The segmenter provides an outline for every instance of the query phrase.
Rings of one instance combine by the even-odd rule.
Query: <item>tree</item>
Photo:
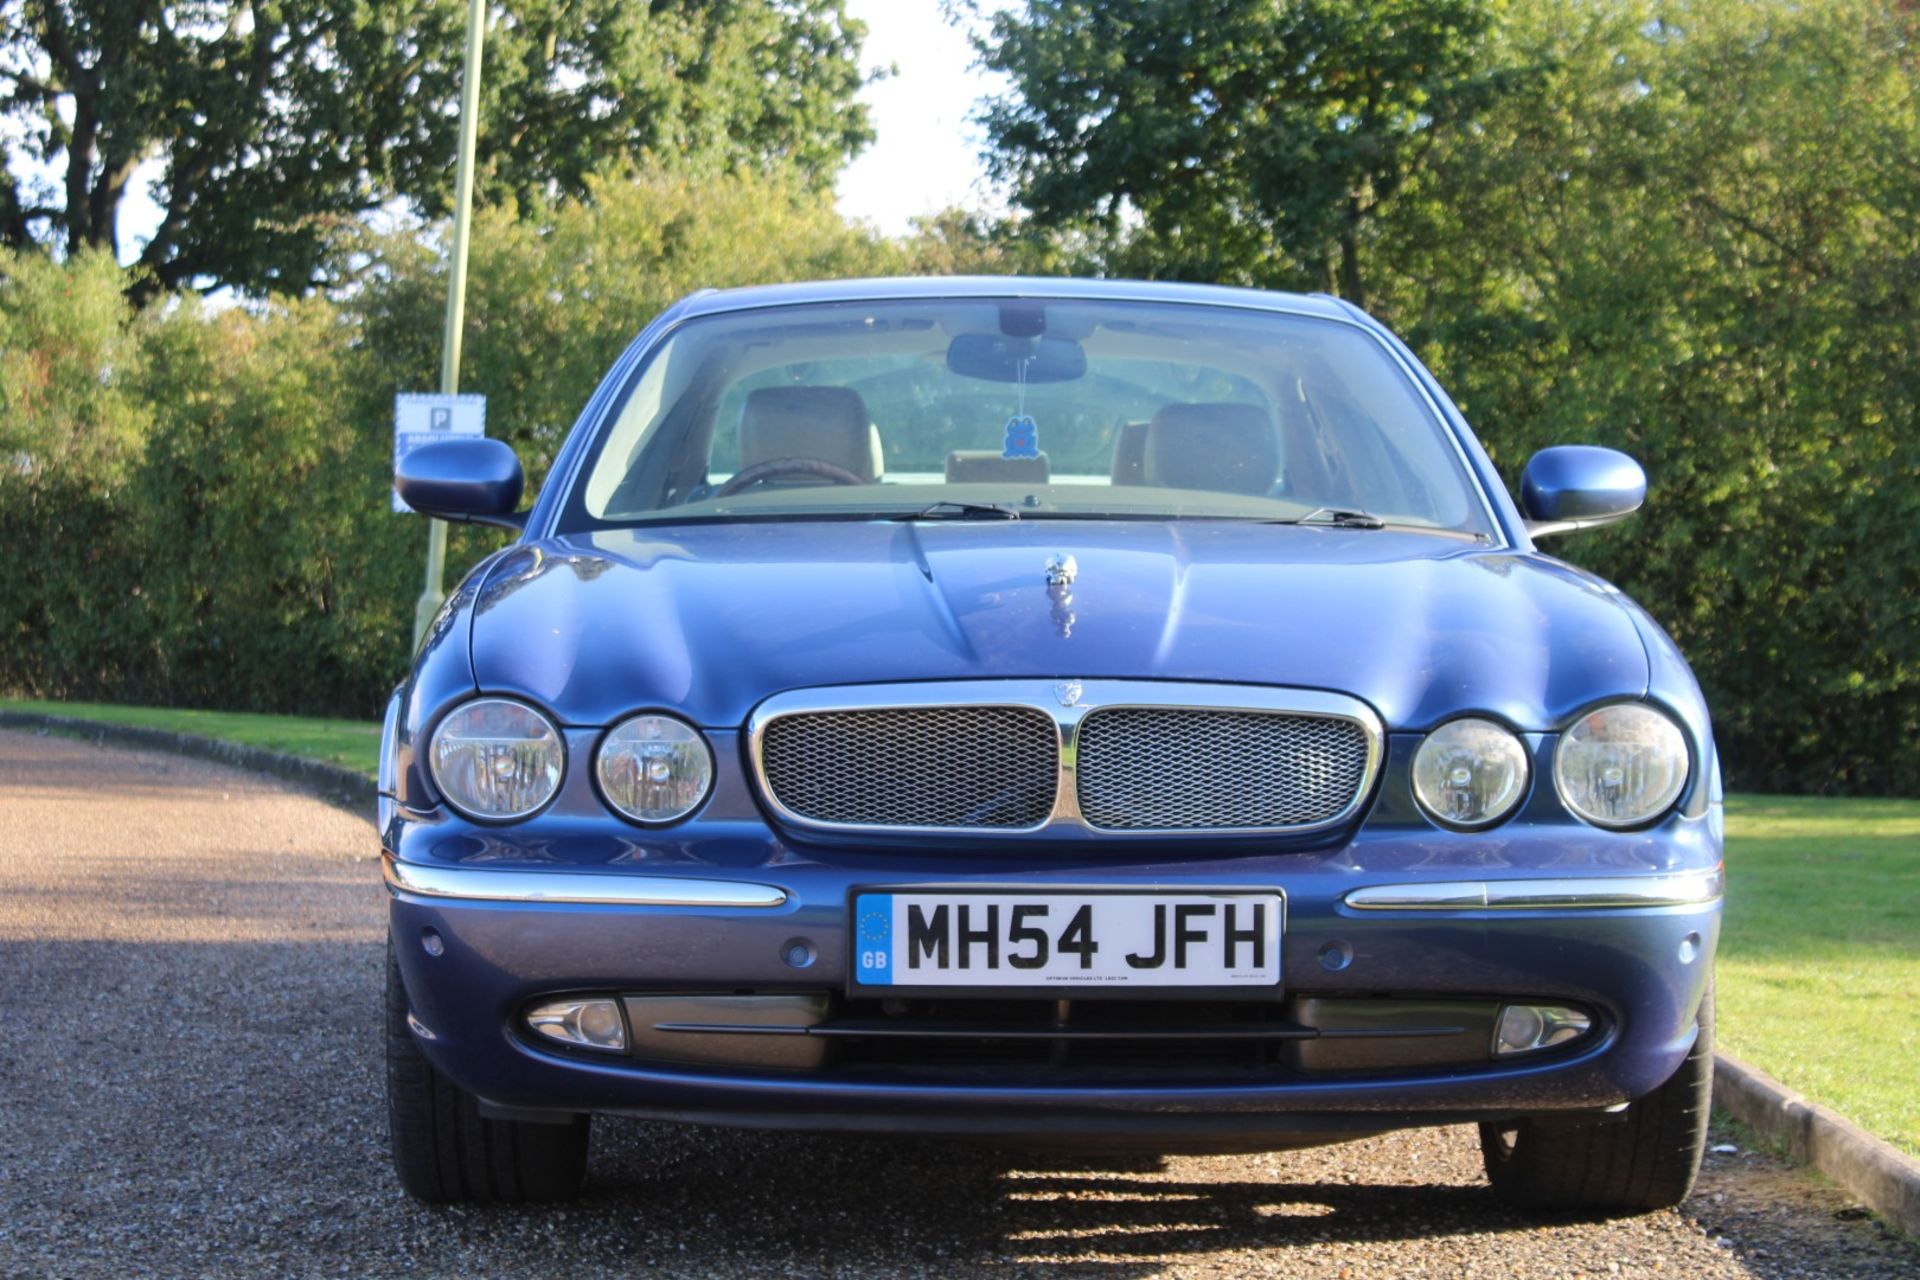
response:
[[[1398,13],[1370,0],[1345,13],[1305,0],[1128,0],[1105,4],[1035,0],[991,30],[986,52],[1016,86],[990,113],[1001,170],[1036,217],[1107,224],[1093,245],[1104,270],[1294,287],[1336,284],[1400,329],[1453,393],[1510,483],[1537,447],[1576,442],[1619,446],[1647,466],[1650,498],[1634,522],[1546,546],[1617,581],[1675,634],[1707,691],[1728,784],[1760,790],[1920,793],[1920,195],[1920,13],[1892,0],[1490,0],[1484,9]],[[1359,218],[1343,192],[1372,199]]]
[[[985,111],[993,170],[1043,225],[1091,220],[1110,229],[1138,221],[1127,266],[1193,278],[1328,289],[1365,304],[1368,288],[1365,260],[1373,222],[1420,168],[1436,134],[1473,117],[1503,81],[1485,55],[1494,0],[1029,0],[1023,10],[998,12],[977,44],[987,65],[1010,76],[1014,88]]]
[[[157,161],[160,227],[138,255],[142,295],[192,284],[294,293],[336,281],[340,264],[332,229],[398,198],[428,218],[445,212],[452,180],[465,6],[460,0],[183,0],[0,0],[0,168],[0,238],[14,247],[49,241],[71,254],[89,247],[119,253],[118,216],[141,165]],[[871,139],[864,108],[855,102],[862,25],[845,17],[844,0],[517,0],[493,6],[479,148],[480,203],[584,195],[594,173],[640,159],[699,174],[776,165],[824,189],[845,159]]]
[[[1920,329],[1920,175],[1906,159],[1920,149],[1920,16],[1873,0],[1811,0],[1788,7],[1719,0],[1593,4],[1585,0],[1532,0],[1514,6],[1501,36],[1513,60],[1551,70],[1444,143],[1382,237],[1383,288],[1402,327],[1459,401],[1510,478],[1538,446],[1578,441],[1618,446],[1642,460],[1652,482],[1647,508],[1629,525],[1551,546],[1622,584],[1676,635],[1706,687],[1729,780],[1752,789],[1916,792],[1920,780],[1920,371],[1911,336]]]
[[[898,241],[904,255],[903,270],[911,274],[932,276],[983,275],[1069,276],[1098,274],[1105,245],[1036,225],[1029,219],[981,214],[957,206],[912,219],[910,233]]]
[[[61,476],[98,491],[115,488],[143,445],[149,418],[127,393],[127,380],[138,372],[143,359],[137,335],[128,331],[129,317],[116,265],[104,255],[85,253],[59,265],[38,254],[0,254],[0,473],[1,483],[31,484],[46,476]]]

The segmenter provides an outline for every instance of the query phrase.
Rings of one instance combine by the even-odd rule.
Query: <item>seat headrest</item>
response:
[[[1257,495],[1269,493],[1277,477],[1280,462],[1279,439],[1269,412],[1260,406],[1219,402],[1167,404],[1157,411],[1147,428],[1142,470],[1144,484],[1158,486]]]
[[[1126,485],[1138,486],[1144,484],[1143,466],[1148,422],[1130,422],[1121,425],[1116,435],[1111,466],[1110,483],[1117,486]]]
[[[743,406],[739,428],[739,469],[781,458],[810,458],[832,463],[871,483],[884,471],[878,431],[870,422],[863,398],[851,388],[827,386],[784,386],[751,390]]]

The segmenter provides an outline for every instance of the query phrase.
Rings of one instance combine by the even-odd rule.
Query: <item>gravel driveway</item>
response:
[[[751,1134],[599,1120],[586,1199],[559,1211],[427,1210],[403,1199],[387,1166],[378,1035],[384,905],[370,823],[253,775],[165,755],[98,747],[58,737],[0,733],[0,1276],[583,1276],[649,1269],[716,1275],[1006,1274],[1408,1276],[1920,1276],[1920,1249],[1892,1238],[1839,1193],[1746,1150],[1712,1156],[1698,1195],[1682,1211],[1620,1221],[1530,1225],[1490,1201],[1470,1129],[1414,1133],[1294,1154],[1107,1160],[897,1142]]]

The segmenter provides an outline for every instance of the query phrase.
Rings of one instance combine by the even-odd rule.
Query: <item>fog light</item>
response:
[[[617,1002],[610,999],[559,1000],[538,1006],[526,1015],[527,1024],[542,1035],[569,1045],[612,1051],[624,1051],[626,1047],[625,1025]]]
[[[1494,1054],[1501,1056],[1541,1050],[1569,1042],[1585,1034],[1592,1025],[1589,1015],[1574,1009],[1557,1006],[1510,1005],[1502,1008],[1494,1039]]]

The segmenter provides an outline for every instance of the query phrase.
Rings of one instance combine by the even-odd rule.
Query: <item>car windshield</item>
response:
[[[1379,339],[1359,326],[1325,318],[1236,307],[1092,300],[966,299],[775,306],[697,318],[675,329],[634,374],[594,443],[560,522],[566,530],[711,519],[1230,519],[1423,528],[1486,535],[1488,514],[1435,410]]]

